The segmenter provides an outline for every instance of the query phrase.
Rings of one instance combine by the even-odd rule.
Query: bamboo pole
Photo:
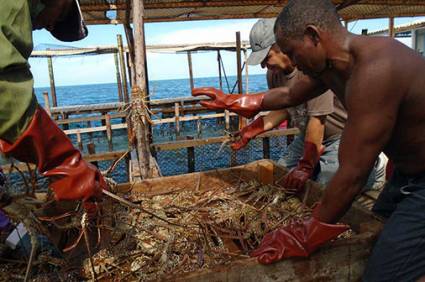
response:
[[[192,58],[191,51],[188,51],[187,53],[188,65],[189,71],[190,85],[192,91],[194,88],[193,70],[192,62]]]
[[[133,15],[134,37],[134,51],[135,55],[134,66],[136,91],[132,92],[132,99],[136,99],[145,100],[147,97],[147,92],[145,58],[145,41],[143,24],[144,26],[144,5],[143,0],[132,0]],[[149,136],[148,137],[149,131],[146,118],[147,113],[146,109],[142,109],[145,114],[141,116],[142,120],[141,122],[137,123],[136,128],[137,149],[140,172],[141,177],[144,179],[152,176],[153,166],[151,162],[152,155],[150,151]]]
[[[123,102],[123,93],[121,77],[119,66],[118,54],[116,53],[114,53],[114,59],[116,70],[117,87],[118,89],[118,100],[121,102]]]
[[[52,98],[52,103],[53,107],[57,107],[57,100],[55,84],[54,74],[52,58],[50,55],[48,58],[47,56],[48,62],[48,68],[49,74],[50,86]]]
[[[120,69],[122,76],[122,81],[124,98],[124,102],[128,103],[129,101],[129,97],[128,88],[126,71],[124,59],[124,50],[123,46],[122,37],[119,33],[117,36],[118,51],[119,55]]]

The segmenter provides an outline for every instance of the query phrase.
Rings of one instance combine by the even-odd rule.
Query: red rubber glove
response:
[[[315,167],[319,161],[320,157],[320,154],[317,149],[316,145],[310,142],[305,142],[304,147],[304,154],[298,163],[298,165],[290,171],[279,185],[292,192],[299,193],[303,191],[306,181],[312,177]]]
[[[102,190],[108,188],[101,174],[95,166],[83,160],[80,152],[73,146],[71,142],[61,129],[56,125],[42,108],[38,106],[32,120],[23,134],[12,144],[4,140],[0,140],[0,150],[9,157],[12,157],[22,162],[33,163],[37,165],[38,170],[42,175],[50,178],[50,187],[54,191],[56,200],[82,200],[86,201],[93,197],[100,197]]]
[[[205,87],[203,88],[194,88],[192,91],[192,96],[199,96],[204,95],[209,97],[212,99],[209,101],[200,101],[201,105],[209,109],[216,110],[228,110],[236,113],[246,118],[252,118],[261,111],[262,103],[265,94],[252,94],[248,95],[234,94],[224,94],[221,90],[211,87]]]
[[[234,135],[237,136],[235,137],[240,136],[239,140],[231,144],[231,148],[234,150],[239,150],[247,145],[251,139],[264,132],[264,122],[263,117],[259,117],[251,123],[243,128],[238,132]]]
[[[315,216],[320,208],[320,204],[313,210],[313,216],[302,221],[295,221],[286,226],[271,232],[265,235],[259,247],[250,254],[253,257],[257,257],[258,261],[263,264],[270,264],[274,262],[279,261],[285,258],[294,257],[307,257],[318,248],[327,242],[334,239],[349,228],[347,225],[339,224],[329,224],[319,221]]]

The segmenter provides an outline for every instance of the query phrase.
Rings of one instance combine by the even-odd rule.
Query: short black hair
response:
[[[310,25],[314,25],[324,30],[332,32],[341,27],[341,24],[335,7],[330,0],[289,0],[287,4],[281,12],[278,17],[275,24],[274,29],[275,34],[294,39],[301,38],[304,34],[306,26]]]

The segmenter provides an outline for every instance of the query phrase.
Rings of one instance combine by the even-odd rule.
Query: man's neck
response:
[[[337,37],[333,36],[329,42],[327,48],[327,55],[326,70],[334,71],[340,74],[340,75],[347,76],[351,71],[352,66],[353,62],[353,56],[351,52],[350,44],[353,37],[354,36],[349,33],[345,31],[336,36]]]

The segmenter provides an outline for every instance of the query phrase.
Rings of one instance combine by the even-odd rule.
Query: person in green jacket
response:
[[[83,22],[78,0],[14,0],[12,1],[2,1],[0,12],[0,149],[5,155],[23,162],[34,163],[41,175],[48,177],[56,200],[83,200],[86,204],[91,199],[99,197],[107,186],[103,177],[96,167],[83,160],[81,154],[72,144],[68,138],[51,119],[38,103],[33,90],[33,79],[28,61],[33,48],[32,35],[32,30],[45,28],[50,31],[53,36],[62,41],[74,41],[84,39],[88,34],[87,29]],[[0,208],[9,203],[0,201]]]

